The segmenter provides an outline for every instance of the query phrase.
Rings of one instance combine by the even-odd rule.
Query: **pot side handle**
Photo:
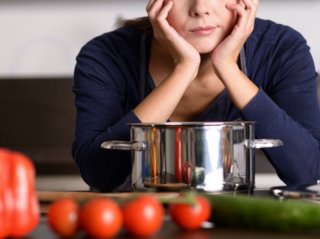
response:
[[[146,143],[144,142],[138,142],[134,141],[130,142],[126,141],[106,141],[101,144],[101,146],[102,148],[112,150],[122,150],[144,151],[146,148]]]
[[[283,142],[281,140],[277,139],[257,139],[253,140],[245,140],[244,144],[246,148],[253,148],[257,149],[264,148],[278,147],[283,145]]]

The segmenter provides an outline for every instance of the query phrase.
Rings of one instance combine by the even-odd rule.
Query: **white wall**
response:
[[[0,77],[13,76],[49,76],[72,75],[76,56],[81,46],[90,39],[97,35],[112,29],[118,17],[130,18],[145,15],[145,6],[148,0],[107,0],[101,1],[97,0],[85,1],[76,0],[54,1],[44,0],[40,1],[34,0],[11,0],[11,1],[0,1]],[[312,49],[312,53],[318,70],[320,69],[320,27],[316,24],[320,23],[320,1],[314,0],[276,0],[261,0],[258,16],[274,20],[291,26],[303,33]]]

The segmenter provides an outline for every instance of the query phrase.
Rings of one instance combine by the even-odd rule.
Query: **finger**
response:
[[[254,22],[257,12],[258,5],[256,0],[242,0],[246,6],[246,10],[248,13],[248,21],[249,25],[248,27],[253,29]]]
[[[161,10],[163,3],[164,0],[155,0],[150,8],[148,12],[149,17],[153,19],[156,18]]]
[[[243,8],[246,9],[246,7],[245,3],[241,0],[240,0],[238,4]]]
[[[146,7],[146,11],[149,11],[152,6],[154,3],[155,2],[158,0],[150,0],[147,5]]]
[[[241,0],[244,5],[246,10],[248,10],[256,12],[258,6],[257,1],[258,0]]]
[[[231,35],[237,39],[242,42],[248,36],[248,32],[251,30],[247,25],[248,19],[247,15],[248,15],[243,4],[237,3],[239,4],[231,4],[226,5],[227,7],[230,11],[234,11],[237,17],[237,21],[233,28]]]
[[[158,25],[159,29],[161,29],[162,33],[163,34],[168,36],[169,35],[174,34],[172,30],[172,28],[168,22],[167,19],[168,14],[171,9],[173,5],[173,3],[172,1],[168,1],[163,7],[157,16],[154,20],[156,25]]]
[[[173,30],[172,32],[172,28],[168,22],[167,19],[168,14],[171,9],[173,5],[172,1],[168,1],[165,5],[161,10],[158,15],[156,19],[156,21],[160,29],[162,29],[163,34],[164,34],[168,37],[168,36],[172,36],[168,38],[171,38],[173,35],[171,34],[175,34]]]
[[[242,24],[248,25],[248,28],[251,29],[254,23],[254,20],[256,16],[257,4],[256,6],[253,2],[253,0],[242,0],[237,4],[230,4],[226,5],[229,9],[235,11],[239,18],[240,18],[238,22],[242,27],[244,25]]]
[[[241,19],[241,21],[242,23],[245,18],[244,18],[247,14],[245,7],[245,5],[244,4],[240,2],[241,3],[235,4],[227,4],[226,7],[231,11],[237,12],[236,13]]]
[[[258,7],[259,3],[259,0],[252,0],[253,5],[257,7]]]
[[[167,18],[168,14],[171,9],[173,5],[173,1],[169,0],[163,7],[159,13],[158,16],[159,19],[163,20]]]

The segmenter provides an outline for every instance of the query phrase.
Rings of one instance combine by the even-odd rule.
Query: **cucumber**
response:
[[[271,198],[253,197],[245,196],[219,195],[205,194],[204,196],[208,199],[212,206],[212,216],[210,220],[217,227],[230,227],[246,229],[281,231],[285,232],[302,231],[320,231],[320,204],[303,201],[291,200],[285,200],[281,201]]]

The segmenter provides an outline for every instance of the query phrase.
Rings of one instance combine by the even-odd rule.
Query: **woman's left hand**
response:
[[[226,4],[227,8],[235,13],[237,18],[236,22],[230,34],[215,48],[211,54],[211,60],[214,68],[218,74],[219,72],[219,68],[224,68],[229,65],[237,64],[237,60],[241,49],[245,42],[252,32],[254,28],[254,24],[258,6],[260,0],[240,0],[239,3],[230,3]]]
[[[241,70],[237,64],[241,49],[248,38],[253,31],[256,14],[259,0],[240,0],[235,4],[227,4],[226,6],[229,10],[234,12],[236,18],[236,22],[231,31],[219,45],[215,48],[211,54],[211,61],[215,72],[224,85],[232,101],[237,108],[241,110],[248,104],[257,93],[259,89]]]

